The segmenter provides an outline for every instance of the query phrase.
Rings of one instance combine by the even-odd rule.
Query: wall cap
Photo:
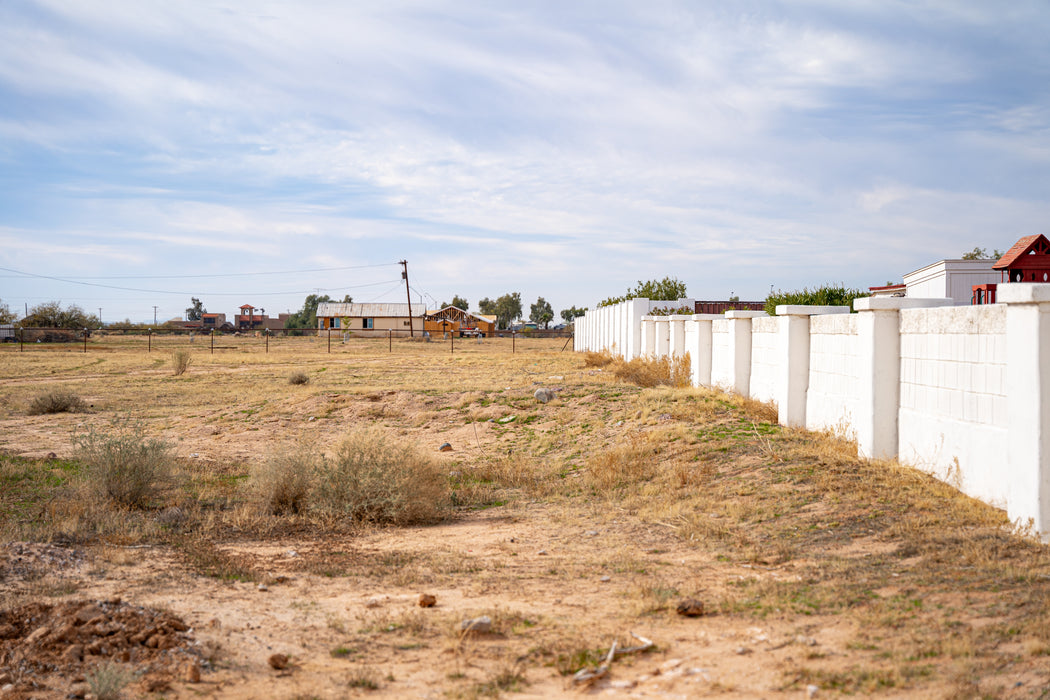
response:
[[[694,321],[708,321],[721,320],[725,319],[724,314],[695,314],[688,317]]]
[[[894,311],[904,309],[944,307],[955,305],[954,300],[949,298],[920,298],[898,297],[865,297],[854,300],[854,309],[858,311],[876,311],[889,310]]]
[[[1050,284],[1042,283],[1023,283],[1013,282],[998,285],[996,292],[996,299],[998,303],[1017,304],[1050,303]]]
[[[729,319],[742,319],[746,318],[748,319],[769,316],[765,311],[735,310],[727,310],[725,313],[725,317]]]
[[[788,305],[776,305],[776,316],[806,316],[850,313],[850,306]]]

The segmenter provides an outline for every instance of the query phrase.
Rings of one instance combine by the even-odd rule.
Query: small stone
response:
[[[199,683],[201,678],[201,669],[199,660],[194,659],[187,662],[183,669],[182,677],[184,682],[191,683]]]
[[[802,644],[808,646],[816,646],[818,643],[815,638],[800,635],[795,638],[796,643]]]
[[[608,687],[618,689],[630,689],[636,687],[636,682],[632,680],[628,680],[614,680],[608,683]]]
[[[465,620],[461,624],[461,628],[465,633],[472,634],[485,634],[491,632],[492,626],[492,619],[488,616],[481,616],[477,618]]]
[[[265,592],[269,590],[267,585],[265,583],[261,583],[257,585],[257,590],[261,592]]]
[[[268,663],[270,667],[276,670],[284,670],[288,665],[290,660],[287,655],[279,653],[275,653],[268,658]]]
[[[83,644],[72,644],[65,649],[62,654],[62,657],[64,661],[78,663],[83,660],[84,650]]]
[[[678,603],[676,610],[677,614],[687,617],[698,617],[704,615],[704,605],[702,601],[695,599],[684,599]]]
[[[50,630],[47,626],[41,626],[32,632],[23,642],[27,645],[32,645],[39,641],[49,634]]]
[[[80,683],[75,683],[70,687],[69,696],[75,698],[84,698],[90,691],[90,686],[85,682],[78,682]]]
[[[299,556],[298,552],[294,549],[287,552],[286,551],[286,556],[290,558],[295,558]]]
[[[611,577],[609,576],[603,576],[598,580],[603,583],[607,583],[611,581]]]
[[[600,533],[599,532],[595,530],[590,530],[585,533],[588,536],[596,536]]]
[[[450,452],[454,450],[451,444],[445,441],[439,448],[439,452]]]
[[[534,395],[535,399],[541,403],[546,404],[556,396],[553,390],[546,388],[540,388],[535,391]]]
[[[510,415],[499,419],[497,422],[503,424],[505,424],[516,420],[516,415]]]
[[[809,699],[815,698],[818,692],[819,687],[815,685],[807,685],[806,692],[806,697]]]
[[[746,647],[738,647],[733,651],[738,655],[747,655],[753,652],[752,650]]]
[[[544,556],[548,555],[548,554],[547,550],[540,550],[536,553],[540,556]]]
[[[437,600],[434,595],[425,593],[421,593],[418,600],[418,605],[421,607],[426,608],[435,607]]]

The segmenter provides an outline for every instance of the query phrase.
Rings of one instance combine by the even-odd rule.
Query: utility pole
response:
[[[100,327],[104,325],[102,321],[102,309],[103,308],[99,307],[99,316],[98,314],[99,323]]]
[[[411,304],[411,297],[408,278],[407,265],[407,260],[403,260],[398,263],[403,266],[402,277],[405,281],[406,289],[406,295],[408,302],[408,308],[410,332],[410,337],[414,337],[414,329]]]
[[[153,306],[154,314],[154,325],[157,325],[157,311],[158,307],[155,305]]]

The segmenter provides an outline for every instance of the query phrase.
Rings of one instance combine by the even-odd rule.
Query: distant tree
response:
[[[59,301],[50,301],[31,308],[28,316],[22,320],[21,325],[27,327],[59,328],[68,329],[96,328],[100,325],[98,317],[87,313],[76,304],[63,309]]]
[[[478,301],[479,312],[486,315],[496,315],[496,302],[486,297]]]
[[[992,255],[987,254],[986,249],[975,246],[973,250],[963,254],[962,257],[963,260],[975,260],[998,259],[1002,257],[1003,253],[997,249],[994,249]]]
[[[522,312],[522,296],[520,292],[509,292],[511,293],[505,294],[495,301],[491,307],[492,311],[488,312],[482,311],[483,314],[489,313],[496,314],[496,321],[500,328],[507,328],[513,320],[517,318],[521,318]],[[479,300],[478,305],[480,306],[482,302]]]
[[[675,301],[686,296],[686,284],[676,278],[666,277],[661,280],[652,280],[645,282],[639,281],[635,289],[629,289],[625,295],[618,297],[611,297],[598,303],[599,307],[611,305],[636,298],[664,301]]]
[[[289,329],[311,329],[316,328],[317,324],[316,312],[319,304],[323,302],[332,302],[331,298],[327,295],[320,296],[312,294],[306,297],[303,307],[298,311],[289,315],[286,321],[285,327]],[[346,299],[351,298],[347,295]]]
[[[13,322],[17,317],[17,313],[11,311],[8,305],[1,300],[0,301],[0,324],[8,324]]]
[[[574,306],[563,310],[560,313],[561,318],[567,322],[565,323],[573,323],[575,318],[586,314],[588,308],[578,308]]]
[[[549,328],[549,323],[554,317],[553,310],[550,304],[541,295],[536,302],[530,306],[530,320],[537,324],[543,324],[545,329]]]
[[[455,295],[452,300],[451,305],[456,307],[464,311],[469,311],[469,301],[466,299],[457,295]]]
[[[195,297],[191,297],[191,307],[186,309],[186,321],[200,321],[204,313],[208,312],[203,306],[201,300]]]
[[[728,301],[733,302],[738,302],[741,300],[740,299],[739,295],[731,295],[728,300]]]

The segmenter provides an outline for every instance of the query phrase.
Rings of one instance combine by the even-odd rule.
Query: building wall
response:
[[[778,307],[779,317],[745,317],[749,312],[728,312],[726,317],[696,315],[685,321],[683,336],[696,383],[728,389],[765,401],[777,400],[781,424],[834,431],[855,439],[862,457],[894,458],[932,474],[970,495],[1005,509],[1013,520],[1030,524],[1050,542],[1050,284],[1011,283],[999,286],[999,304],[955,307],[948,298],[868,298],[855,301],[856,314],[835,314],[826,307]],[[590,350],[623,353],[616,347],[603,344],[609,311],[597,310],[578,320]],[[647,339],[646,327],[658,324],[627,315],[624,320]]]
[[[809,379],[806,404],[806,427],[812,430],[830,430],[850,439],[856,437],[852,427],[859,393],[858,380],[857,314],[842,314],[811,317],[810,323]]]
[[[752,330],[750,392],[751,397],[766,402],[777,402],[777,387],[781,365],[779,354],[779,327],[778,318],[768,316],[752,319]]]
[[[900,458],[989,503],[1005,504],[1007,495],[1000,470],[1008,437],[1006,384],[1006,306],[995,304],[981,306],[902,310],[900,321]]]

